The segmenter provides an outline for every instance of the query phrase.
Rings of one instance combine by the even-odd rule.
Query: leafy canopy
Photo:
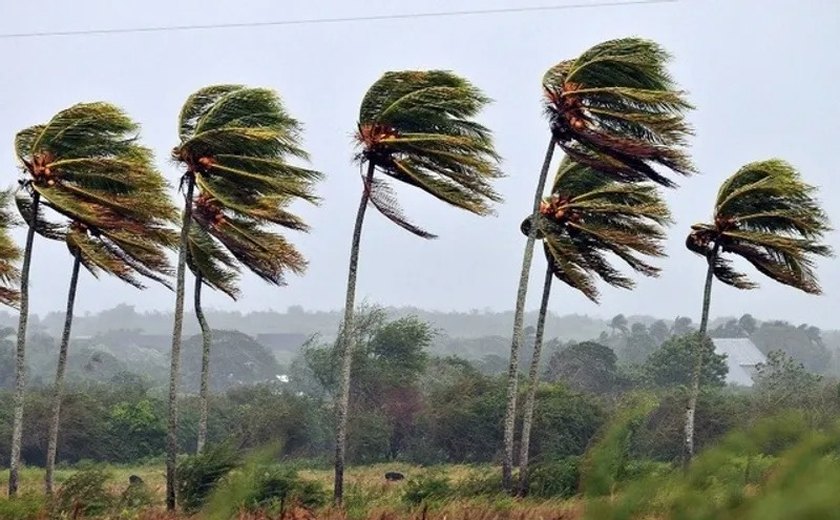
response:
[[[0,303],[12,307],[17,307],[20,297],[17,287],[20,277],[20,272],[16,264],[22,253],[9,234],[9,229],[15,222],[15,218],[7,211],[11,195],[9,191],[2,191],[0,195]]]
[[[172,151],[173,158],[186,167],[186,175],[194,179],[199,192],[194,199],[193,230],[190,235],[189,265],[193,272],[201,275],[204,283],[233,297],[238,295],[236,283],[240,263],[269,283],[283,285],[286,271],[301,273],[306,267],[305,259],[284,237],[271,229],[271,224],[302,231],[309,229],[302,220],[287,209],[297,199],[315,203],[314,184],[323,176],[318,172],[292,164],[291,159],[306,160],[309,156],[301,147],[301,124],[289,115],[276,93],[269,89],[232,85],[214,85],[199,90],[187,99],[179,119],[180,144]]]
[[[361,163],[367,163],[389,177],[418,188],[451,205],[479,215],[492,214],[492,203],[501,201],[501,197],[493,188],[490,182],[502,176],[498,166],[499,158],[494,149],[490,130],[472,120],[489,101],[480,90],[464,79],[448,71],[401,71],[386,73],[369,89],[361,104],[356,141],[361,150],[356,159]],[[432,234],[411,223],[403,214],[392,188],[385,179],[375,178],[365,186],[373,205],[387,218],[401,227],[423,238],[436,238]]]
[[[56,114],[48,123],[27,128],[17,134],[14,146],[24,174],[16,200],[19,211],[27,223],[34,223],[35,231],[46,238],[65,241],[72,254],[96,277],[102,270],[138,287],[144,287],[137,275],[166,284],[165,277],[171,273],[165,249],[174,247],[177,238],[169,225],[178,214],[167,193],[169,185],[154,166],[152,152],[137,142],[138,127],[119,107],[103,102],[77,104]],[[36,193],[39,197],[39,205],[47,207],[61,218],[56,222],[44,216],[39,210],[33,222],[33,201]]]
[[[567,158],[561,163],[550,194],[541,204],[538,216],[527,218],[522,225],[522,232],[527,235],[532,225],[538,225],[537,238],[543,241],[545,254],[552,271],[557,278],[597,303],[599,295],[594,278],[599,277],[609,285],[628,289],[634,286],[633,280],[623,274],[612,265],[609,255],[618,257],[634,270],[646,276],[658,276],[659,270],[638,255],[664,257],[662,241],[665,237],[665,226],[670,223],[670,212],[654,185],[619,183],[590,168]]]
[[[575,59],[561,62],[548,70],[544,76],[545,108],[555,140],[568,155],[580,163],[593,167],[621,181],[650,181],[673,188],[674,183],[657,170],[663,168],[682,175],[693,174],[694,169],[684,148],[686,139],[692,132],[683,115],[692,107],[666,70],[670,56],[662,47],[652,41],[636,38],[624,38],[603,42],[589,49]]]
[[[797,171],[787,162],[777,159],[746,164],[722,184],[715,203],[713,222],[694,225],[685,243],[690,250],[712,261],[714,276],[725,284],[742,289],[752,289],[758,286],[745,275],[735,270],[723,254],[730,253],[744,258],[763,274],[776,281],[812,294],[821,293],[814,268],[814,256],[832,257],[832,249],[822,243],[823,235],[830,230],[828,218],[816,198],[816,188],[804,182]]]

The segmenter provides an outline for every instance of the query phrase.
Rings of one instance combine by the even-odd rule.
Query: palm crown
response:
[[[418,188],[451,205],[481,215],[492,213],[491,204],[502,200],[491,186],[491,181],[502,176],[497,166],[499,158],[494,150],[490,131],[472,119],[489,101],[477,88],[462,78],[448,71],[401,71],[385,73],[369,90],[361,103],[356,140],[361,150],[357,158],[392,178]],[[393,191],[385,180],[375,178],[365,187],[374,206],[389,219],[410,232],[425,238],[435,237],[407,220],[400,209]]]
[[[169,226],[178,212],[166,193],[168,184],[154,166],[151,152],[136,142],[137,125],[119,108],[107,103],[80,103],[60,112],[46,124],[30,127],[18,133],[15,142],[16,152],[23,166],[24,177],[20,182],[23,188],[16,197],[18,209],[27,223],[34,224],[35,231],[46,238],[65,241],[71,251],[93,275],[104,271],[138,287],[143,287],[137,275],[167,284],[164,277],[171,274],[165,248],[175,247],[176,235]],[[66,219],[56,222],[48,219],[39,209],[33,221],[33,199],[37,194],[40,205],[45,206]]]
[[[173,157],[187,167],[187,174],[194,177],[199,193],[194,199],[193,221],[196,225],[190,234],[189,263],[191,269],[208,285],[236,298],[237,261],[271,284],[283,284],[286,271],[301,273],[306,264],[301,254],[281,236],[266,227],[271,223],[297,230],[309,229],[301,219],[288,211],[288,204],[299,198],[314,203],[313,185],[322,176],[318,172],[290,164],[289,159],[307,159],[307,154],[300,146],[300,124],[288,114],[273,90],[236,85],[216,85],[199,90],[188,99],[182,110],[179,123],[181,144],[173,150]]]
[[[821,290],[814,272],[814,256],[831,256],[832,250],[821,242],[823,234],[830,230],[828,219],[815,197],[816,188],[803,182],[795,169],[785,161],[774,159],[746,164],[722,184],[717,196],[712,223],[695,224],[685,243],[690,250],[705,257],[712,263],[713,273],[722,283],[743,289],[751,289],[758,286],[745,275],[733,269],[730,260],[718,253],[732,253],[745,259],[760,272],[774,280],[812,294],[819,294]]]
[[[13,307],[17,306],[20,296],[16,286],[20,278],[20,272],[16,264],[22,253],[9,234],[9,228],[13,225],[15,220],[8,209],[10,191],[0,192],[0,303]]]
[[[657,276],[660,271],[638,255],[664,257],[662,242],[665,237],[665,226],[670,223],[670,213],[654,185],[633,183],[619,183],[590,168],[566,158],[561,164],[549,196],[541,204],[537,222],[537,238],[542,240],[546,257],[555,277],[597,302],[599,293],[595,284],[596,275],[610,285],[623,288],[633,288],[634,282],[611,265],[608,254],[616,255],[634,270],[648,276]],[[531,216],[522,222],[522,232],[527,235],[534,222]]]
[[[691,107],[683,92],[677,90],[665,67],[671,56],[655,42],[636,38],[623,38],[604,42],[591,48],[574,60],[563,61],[550,69],[543,78],[546,110],[554,139],[567,154],[578,162],[595,168],[621,181],[640,181],[649,180],[671,188],[675,184],[656,169],[661,167],[683,175],[692,174],[694,169],[684,147],[686,139],[692,132],[683,115]]]

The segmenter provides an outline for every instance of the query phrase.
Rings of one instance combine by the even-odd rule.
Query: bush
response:
[[[574,496],[578,490],[580,478],[580,457],[572,456],[555,461],[545,462],[535,465],[529,471],[529,495],[542,498],[568,498]]]
[[[13,499],[0,498],[0,517],[4,520],[37,520],[41,518],[45,505],[43,494],[25,494]]]
[[[114,498],[106,489],[105,485],[110,477],[108,473],[100,469],[92,469],[78,472],[68,478],[58,491],[54,506],[56,512],[74,518],[81,516],[95,516],[107,512],[114,504]]]
[[[263,508],[284,510],[290,503],[311,509],[325,505],[327,501],[327,495],[322,484],[314,481],[300,480],[295,469],[275,465],[257,468],[255,472],[255,481],[252,486],[251,496],[247,500],[247,506],[256,509]]]
[[[454,491],[448,479],[444,476],[432,475],[425,475],[415,479],[408,480],[403,496],[403,500],[408,503],[414,505],[419,505],[424,503],[440,501],[453,495]]]
[[[237,465],[237,458],[236,454],[229,445],[219,445],[208,450],[201,454],[187,457],[177,467],[177,498],[182,509],[187,512],[194,512],[202,507],[219,480],[231,471]]]

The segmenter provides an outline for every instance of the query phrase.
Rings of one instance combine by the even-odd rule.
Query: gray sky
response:
[[[830,189],[840,174],[835,157],[840,125],[837,85],[840,78],[840,3],[829,0],[686,0],[676,3],[499,15],[167,33],[1,40],[0,127],[2,185],[12,185],[18,176],[11,143],[17,130],[46,120],[57,111],[79,101],[107,100],[123,107],[143,126],[143,140],[157,152],[160,167],[174,184],[179,174],[166,159],[176,140],[176,118],[182,103],[191,92],[207,84],[232,82],[277,88],[291,112],[305,124],[305,142],[314,166],[328,176],[319,188],[322,206],[299,208],[314,228],[310,235],[289,235],[311,262],[307,274],[283,288],[268,287],[250,274],[243,278],[243,297],[237,304],[206,290],[207,307],[281,310],[292,304],[318,309],[338,309],[343,303],[350,236],[360,191],[358,169],[351,164],[351,139],[360,100],[371,83],[387,70],[449,68],[469,78],[496,100],[481,119],[494,130],[508,176],[497,185],[506,200],[495,217],[482,219],[447,207],[407,188],[400,191],[405,212],[442,238],[423,242],[369,211],[362,246],[358,296],[387,305],[411,305],[438,310],[512,309],[524,243],[517,227],[531,204],[533,187],[549,136],[540,106],[540,77],[548,67],[604,39],[633,35],[656,39],[674,54],[673,73],[699,109],[690,116],[696,130],[692,153],[703,175],[681,181],[681,188],[666,195],[676,219],[660,279],[640,279],[634,292],[604,288],[600,307],[557,285],[551,304],[552,311],[610,316],[616,313],[699,316],[704,262],[684,249],[683,242],[689,224],[708,219],[718,183],[746,162],[779,156],[796,164],[808,181],[824,188],[820,195],[835,225],[840,227],[840,192]],[[299,19],[518,6],[513,0],[462,0],[277,2],[266,0],[228,2],[147,0],[143,2],[0,0],[0,33]],[[840,329],[840,259],[818,264],[826,295],[814,298],[763,279],[760,291],[739,291],[715,284],[712,315],[751,313],[760,318],[782,318]],[[71,269],[65,246],[38,240],[32,270],[32,311],[61,310]],[[87,274],[81,278],[77,309],[92,312],[126,301],[142,309],[167,309],[173,304],[173,294],[155,286],[141,293],[112,279],[95,280]],[[528,307],[537,306],[545,259],[537,252]],[[564,4],[570,1],[535,1],[526,5]],[[839,234],[828,237],[836,248]]]

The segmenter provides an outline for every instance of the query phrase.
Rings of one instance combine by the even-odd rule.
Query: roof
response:
[[[725,355],[728,371],[726,378],[726,383],[750,387],[754,384],[752,376],[756,365],[766,362],[766,358],[750,339],[746,338],[712,338],[715,348],[715,352],[720,355]]]

